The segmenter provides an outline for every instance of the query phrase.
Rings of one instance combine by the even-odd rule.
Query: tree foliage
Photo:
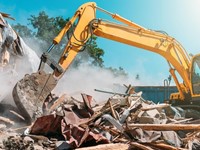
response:
[[[96,66],[100,66],[101,67],[103,66],[103,62],[104,62],[102,58],[102,57],[104,54],[104,50],[98,47],[97,43],[96,42],[97,37],[93,36],[92,39],[92,41],[87,50],[90,57],[93,58],[92,64]]]
[[[108,68],[106,69],[108,69],[116,76],[122,76],[126,77],[127,75],[127,74],[123,68],[121,67],[117,68],[119,69],[110,67]]]
[[[65,19],[62,17],[61,16],[57,17],[50,17],[43,11],[39,13],[38,16],[32,15],[31,16],[31,17],[27,19],[30,21],[30,26],[31,24],[34,29],[35,33],[35,37],[44,41],[48,43],[49,44],[51,43],[53,39],[65,25],[66,23],[69,19]]]
[[[33,34],[32,30],[30,30],[27,26],[23,25],[22,25],[18,23],[19,24],[13,25],[13,27],[18,34],[22,37],[26,37],[24,38],[29,37],[33,36]]]

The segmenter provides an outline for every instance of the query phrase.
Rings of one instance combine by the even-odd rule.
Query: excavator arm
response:
[[[123,43],[140,48],[146,50],[156,53],[162,56],[166,59],[168,63],[170,68],[170,72],[176,84],[180,94],[176,98],[182,100],[186,97],[184,93],[189,93],[190,87],[190,79],[189,73],[190,65],[190,61],[189,57],[181,45],[173,38],[165,34],[151,30],[148,30],[144,28],[140,27],[131,27],[102,21],[97,21],[93,23],[93,27],[95,28],[94,33],[96,35]],[[176,70],[182,78],[185,83],[184,84],[180,84],[176,76],[175,71]]]
[[[152,30],[147,29],[128,20],[116,14],[113,14],[98,7],[93,2],[89,2],[79,7],[75,14],[56,37],[54,38],[53,43],[47,51],[47,52],[42,55],[40,64],[38,72],[33,74],[26,78],[32,78],[30,81],[36,90],[37,92],[34,93],[34,99],[29,96],[22,100],[22,95],[24,98],[24,94],[22,94],[23,88],[26,89],[28,88],[22,83],[28,80],[21,79],[16,85],[13,91],[13,96],[16,103],[21,110],[24,106],[23,113],[25,118],[30,120],[38,109],[42,104],[46,98],[51,92],[52,89],[56,86],[57,82],[62,76],[68,68],[80,50],[84,47],[87,42],[93,35],[104,38],[112,40],[129,45],[153,52],[158,54],[162,56],[166,59],[168,63],[170,68],[170,72],[175,82],[178,89],[179,93],[174,95],[172,98],[182,100],[184,100],[186,96],[191,94],[191,90],[192,88],[190,80],[191,61],[188,55],[180,43],[173,38],[164,33]],[[47,54],[52,50],[55,45],[60,43],[61,40],[69,30],[76,22],[76,26],[67,43],[58,63],[57,63]],[[118,21],[118,23],[95,18],[97,9],[109,15],[114,19]],[[48,63],[54,71],[52,74],[47,74],[43,72],[44,63]],[[27,111],[27,106],[25,106],[24,101],[30,101],[35,105],[35,109],[31,111]],[[175,71],[177,71],[183,80],[185,82],[180,84],[176,76]]]
[[[180,43],[173,38],[161,32],[149,30],[130,21],[116,14],[113,14],[102,9],[97,7],[95,3],[86,3],[79,8],[76,12],[74,16],[66,25],[60,33],[54,40],[54,43],[58,43],[69,29],[70,25],[74,23],[77,18],[78,22],[74,31],[60,59],[59,64],[65,70],[67,69],[79,51],[93,34],[99,37],[101,37],[119,42],[133,46],[159,54],[165,58],[169,64],[170,68],[170,72],[176,84],[180,94],[176,98],[183,100],[185,97],[185,93],[189,93],[191,88],[189,72],[190,66],[190,59],[188,55]],[[96,19],[96,10],[100,10],[106,13],[116,20],[120,22],[121,24],[114,23],[109,21],[105,21],[101,19]],[[175,73],[175,69],[182,78],[185,84],[180,84]],[[54,73],[57,78],[63,73],[58,72],[56,69]]]

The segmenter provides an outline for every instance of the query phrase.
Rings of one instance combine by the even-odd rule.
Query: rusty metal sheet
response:
[[[54,136],[60,135],[60,137],[62,137],[61,130],[61,121],[63,118],[62,116],[54,115],[46,115],[48,116],[43,116],[38,118],[34,123],[32,127],[31,126],[30,134],[40,135],[49,136],[49,135]]]
[[[91,105],[92,101],[92,98],[93,100],[92,96],[82,93],[81,94],[81,95],[83,99],[85,106],[85,107],[91,114],[92,116],[94,113],[94,111],[92,109],[92,103]]]
[[[68,109],[64,111],[64,119],[67,124],[74,124],[79,125],[85,123],[89,121],[89,116],[86,118],[80,115],[82,114],[86,115],[87,112],[83,110],[79,109],[73,110],[71,110]]]
[[[49,137],[56,137],[59,139],[64,139],[74,148],[80,147],[83,143],[86,144],[86,143],[96,145],[101,143],[106,144],[110,142],[105,138],[105,137],[100,134],[97,134],[90,131],[89,128],[87,129],[82,128],[75,124],[74,125],[66,123],[62,116],[54,115],[47,115],[49,116],[44,116],[37,119],[31,128],[30,133],[30,134],[39,135],[43,135]]]

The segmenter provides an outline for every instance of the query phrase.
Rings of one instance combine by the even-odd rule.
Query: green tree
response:
[[[63,19],[65,18],[58,16],[60,17],[49,17],[44,11],[40,11],[38,15],[39,16],[31,15],[31,17],[27,19],[30,21],[30,25],[34,28],[35,34],[35,35],[37,38],[46,42],[49,44],[51,43],[53,39],[65,25],[65,23],[70,19]]]
[[[87,49],[88,53],[90,58],[94,58],[93,59],[91,62],[93,65],[103,67],[103,62],[104,62],[102,58],[104,54],[104,50],[98,47],[96,41],[97,37],[95,36],[90,37],[92,38],[92,40],[90,44]]]
[[[106,69],[110,70],[116,77],[118,76],[122,76],[127,77],[128,75],[122,67],[116,68],[114,68],[110,67]]]
[[[38,15],[39,16],[31,15],[29,19],[28,17],[29,25],[31,25],[33,29],[34,35],[40,45],[41,48],[44,53],[49,47],[51,45],[54,38],[65,25],[66,23],[69,19],[64,19],[64,18],[60,16],[56,17],[49,17],[44,11],[40,11]],[[64,39],[66,42],[66,37],[64,37],[64,38],[59,45],[55,47],[51,54],[57,62],[63,50],[64,46]]]
[[[31,31],[27,26],[23,25],[22,25],[18,23],[18,24],[12,26],[17,33],[23,38],[32,37],[33,35],[32,29]]]

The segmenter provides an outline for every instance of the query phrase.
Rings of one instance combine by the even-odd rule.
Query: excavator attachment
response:
[[[25,75],[25,77],[16,83],[15,87],[13,89],[13,93],[12,91],[14,101],[18,108],[21,113],[21,115],[25,118],[26,122],[31,123],[31,121],[38,117],[42,115],[42,106],[45,100],[54,88],[56,86],[57,82],[53,76],[52,74],[47,74],[43,71],[39,71],[30,75]]]
[[[18,108],[21,112],[21,114],[25,119],[29,123],[36,118],[42,114],[42,106],[48,95],[51,95],[51,92],[57,84],[57,80],[59,80],[65,72],[74,59],[78,53],[84,46],[87,42],[91,35],[88,26],[95,17],[96,4],[92,2],[84,4],[77,10],[72,18],[67,22],[65,26],[60,32],[54,39],[52,44],[49,48],[41,57],[41,61],[39,67],[38,72],[30,75],[27,75],[16,84],[13,90],[13,98]],[[59,61],[57,62],[49,55],[50,51],[59,43],[76,22],[77,22],[75,29],[73,29],[73,34],[70,35]],[[42,71],[45,65],[43,64],[48,64],[53,71],[53,74],[47,74],[43,71]]]

